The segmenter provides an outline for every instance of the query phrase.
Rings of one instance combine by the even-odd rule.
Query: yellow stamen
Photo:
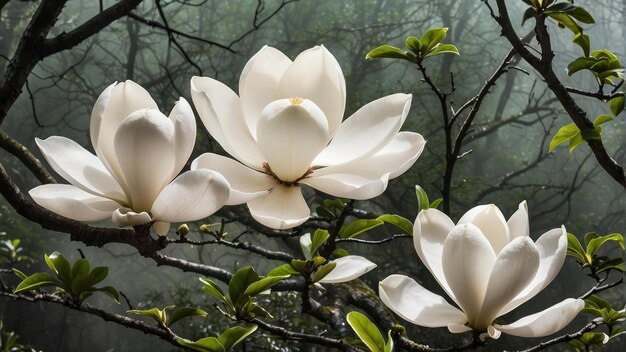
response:
[[[299,105],[305,100],[299,97],[291,97],[289,99],[292,105]]]

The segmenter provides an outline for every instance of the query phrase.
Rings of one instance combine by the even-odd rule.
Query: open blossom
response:
[[[297,226],[309,218],[310,210],[302,194],[301,185],[307,185],[333,196],[362,200],[378,196],[386,189],[388,180],[398,176],[411,167],[423,150],[425,142],[421,134],[399,131],[407,116],[410,107],[411,95],[397,94],[387,96],[365,105],[342,123],[346,100],[345,81],[339,63],[324,46],[317,46],[301,53],[293,62],[280,51],[266,46],[250,59],[244,68],[239,81],[239,96],[225,85],[211,78],[195,77],[190,81],[192,98],[202,120],[209,132],[227,153],[240,162],[212,153],[204,154],[193,162],[192,169],[208,168],[220,172],[229,180],[232,190],[227,205],[247,203],[253,217],[259,222],[271,228],[283,229]]]
[[[182,98],[176,103],[169,116],[162,114],[148,92],[131,80],[124,83],[113,84],[106,88],[96,102],[91,115],[90,128],[91,141],[96,154],[92,154],[75,142],[65,137],[53,136],[44,140],[36,139],[37,145],[53,169],[71,184],[49,184],[36,187],[29,192],[32,198],[40,205],[63,216],[80,221],[93,221],[111,218],[114,224],[121,226],[139,225],[154,222],[153,228],[158,234],[166,235],[171,222],[193,221],[209,216],[223,206],[229,195],[228,183],[221,174],[206,169],[189,171],[177,176],[189,158],[195,143],[196,125],[192,109],[186,100]]]
[[[495,319],[513,310],[536,295],[552,281],[560,270],[565,260],[567,247],[567,235],[564,227],[548,231],[534,243],[529,236],[529,224],[526,203],[522,202],[517,210],[507,222],[498,208],[493,205],[482,205],[469,210],[456,225],[443,213],[435,209],[424,210],[418,215],[414,227],[414,243],[417,254],[447,294],[459,308],[448,303],[444,298],[425,289],[411,278],[401,275],[391,275],[379,283],[379,294],[385,304],[404,319],[420,326],[433,327],[447,327],[453,333],[472,331],[497,339],[502,332],[512,335],[526,337],[539,337],[555,333],[568,325],[584,306],[583,300],[570,298],[540,312],[522,318],[510,324],[502,325],[495,323]]]

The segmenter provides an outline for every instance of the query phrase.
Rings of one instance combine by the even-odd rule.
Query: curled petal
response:
[[[213,170],[223,175],[228,181],[231,188],[230,195],[226,205],[235,205],[245,203],[268,193],[270,189],[276,185],[277,181],[273,178],[264,173],[259,172],[244,165],[232,159],[215,154],[210,153],[206,153],[201,155],[192,162],[191,167],[192,170],[199,169],[206,169]]]
[[[52,136],[44,140],[36,138],[35,140],[43,155],[54,170],[61,176],[75,186],[87,192],[97,195],[115,200],[121,203],[125,203],[126,199],[123,191],[116,181],[99,159],[74,141],[64,137]]]
[[[116,225],[120,227],[132,226],[137,225],[149,224],[152,220],[150,216],[147,212],[135,212],[131,209],[124,207],[120,207],[113,212],[112,217],[112,222]]]
[[[140,110],[130,115],[120,126],[115,137],[115,151],[130,194],[131,209],[138,212],[150,210],[154,201],[161,191],[171,180],[175,163],[176,153],[174,146],[174,128],[171,120],[166,117],[157,110]]]
[[[323,46],[317,46],[299,54],[283,75],[278,87],[277,98],[285,98],[298,97],[308,99],[316,103],[321,109],[328,120],[329,133],[331,137],[342,121],[345,107],[346,95],[345,80],[341,69],[335,57]]]
[[[507,334],[522,337],[541,337],[550,335],[562,329],[570,323],[579,313],[584,307],[584,300],[569,298],[549,308],[542,311],[522,318],[513,323],[505,325],[495,325],[496,328]]]
[[[65,184],[46,184],[34,188],[29,191],[30,195],[36,203],[45,208],[65,217],[79,221],[91,221],[102,220],[110,217],[113,211],[120,206],[117,202],[88,193],[74,186]]]
[[[299,182],[306,184],[318,190],[331,195],[350,199],[363,200],[373,198],[383,193],[387,187],[389,174],[382,175],[381,179],[371,179],[357,175],[344,173],[328,174],[317,176],[317,170],[309,177]]]
[[[306,221],[310,216],[310,210],[302,194],[300,187],[278,185],[273,188],[269,194],[254,199],[247,203],[252,216],[256,220],[260,223],[268,227],[276,229],[288,229],[299,225]]]
[[[172,178],[176,177],[184,167],[192,152],[195,144],[197,129],[194,115],[191,107],[187,101],[182,97],[175,105],[168,118],[172,121],[174,128],[175,163],[171,177]]]
[[[403,275],[391,275],[379,283],[379,295],[383,303],[402,318],[414,324],[427,327],[445,327],[452,324],[464,325],[467,321],[465,314],[458,309],[447,303],[444,298],[429,291],[424,288],[412,279]]]
[[[202,121],[210,134],[222,147],[227,152],[248,166],[260,168],[263,161],[255,141],[245,120],[239,97],[228,87],[222,83],[213,79],[204,77],[192,77],[191,82],[191,93],[192,99]]]
[[[540,258],[540,263],[536,274],[531,283],[500,311],[500,316],[505,314],[532,298],[551,283],[560,270],[565,260],[568,242],[566,229],[562,226],[561,228],[553,229],[543,234],[536,242]]]
[[[511,216],[507,222],[509,228],[510,238],[512,240],[517,237],[522,236],[529,236],[529,226],[528,209],[526,201],[524,201],[519,204],[518,210]]]
[[[239,93],[246,122],[252,135],[255,136],[258,119],[264,107],[274,100],[278,99],[277,93],[278,85],[285,72],[293,62],[288,57],[278,50],[272,47],[265,46],[249,60],[242,71],[239,82]]]
[[[488,282],[496,257],[489,242],[477,227],[472,224],[466,224],[456,226],[449,234],[444,243],[442,253],[442,266],[445,277],[458,303],[467,316],[470,326],[477,328],[474,324],[483,303]]]
[[[467,325],[454,323],[451,323],[447,325],[448,330],[452,333],[462,333],[472,331],[473,329]]]
[[[335,268],[319,282],[322,283],[340,283],[349,281],[357,278],[372,270],[376,267],[376,264],[363,257],[354,255],[349,255],[333,260],[336,264]]]
[[[154,220],[165,222],[174,222],[195,221],[209,216],[214,213],[222,207],[228,199],[230,190],[229,185],[225,178],[220,174],[216,172],[204,169],[198,169],[185,172],[179,176],[163,189],[155,201],[151,211]]]
[[[458,222],[458,225],[471,223],[480,229],[484,236],[488,239],[496,254],[497,255],[502,249],[510,241],[509,228],[503,215],[496,205],[490,204],[488,205],[480,205],[473,208],[464,214]]]
[[[394,94],[374,101],[364,106],[342,123],[330,143],[314,161],[314,165],[329,166],[343,164],[369,156],[377,152],[387,145],[398,132],[404,121],[410,108],[411,94]]]

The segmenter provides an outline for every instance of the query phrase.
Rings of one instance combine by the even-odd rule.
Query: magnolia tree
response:
[[[32,256],[17,237],[3,240],[2,296],[8,299],[59,305],[146,333],[183,350],[214,351],[279,349],[271,343],[259,347],[253,340],[256,334],[287,341],[287,350],[312,346],[347,351],[463,351],[484,347],[537,351],[562,343],[586,352],[592,346],[616,346],[625,310],[601,296],[622,284],[624,239],[620,233],[575,235],[567,232],[567,225],[554,218],[552,229],[542,234],[532,230],[527,201],[518,198],[519,208],[507,216],[494,204],[456,204],[451,190],[456,161],[463,157],[462,146],[489,90],[520,62],[526,62],[537,76],[572,122],[560,128],[543,154],[568,141],[570,151],[585,144],[591,150],[597,165],[624,192],[626,173],[603,143],[603,125],[623,112],[622,63],[609,49],[591,51],[591,39],[582,27],[595,21],[587,10],[570,2],[524,0],[526,12],[510,16],[504,0],[482,2],[511,48],[476,94],[456,109],[452,103],[454,88],[445,91],[427,74],[431,57],[461,55],[456,45],[444,43],[448,28],[419,28],[405,40],[405,49],[385,44],[371,49],[364,59],[399,60],[418,70],[414,80],[428,86],[439,104],[445,138],[444,173],[440,182],[441,197],[431,202],[423,187],[415,186],[418,205],[414,221],[395,214],[372,212],[365,201],[383,195],[391,180],[411,172],[428,143],[420,133],[402,130],[412,107],[412,96],[401,91],[362,104],[347,117],[345,76],[335,56],[323,45],[315,46],[291,58],[269,43],[252,56],[242,69],[237,93],[214,77],[188,76],[192,105],[181,96],[167,117],[139,81],[114,82],[92,99],[89,133],[92,145],[86,147],[62,135],[35,140],[47,163],[40,163],[29,150],[3,131],[3,148],[18,158],[42,184],[30,189],[19,188],[9,170],[0,165],[0,190],[7,203],[21,216],[47,229],[71,235],[71,240],[99,248],[116,242],[135,249],[134,253],[158,264],[197,274],[197,293],[210,297],[208,306],[136,306],[114,286],[106,283],[109,270],[83,255],[73,262],[52,248],[42,257],[49,270],[37,272],[27,263]],[[0,88],[0,111],[4,120],[38,61],[74,46],[119,18],[129,16],[165,30],[171,37],[184,34],[162,23],[142,19],[133,11],[141,1],[122,0],[69,33],[50,34],[65,1],[42,1],[36,9],[6,69]],[[398,241],[415,246],[414,256],[402,259],[425,268],[440,287],[394,272],[378,273],[386,278],[369,288],[359,277],[386,268],[370,260],[359,247],[389,245]],[[582,291],[552,298],[536,312],[523,316],[508,314],[530,301],[555,280],[567,259],[576,263],[594,282]],[[568,75],[589,70],[596,90],[567,87],[552,67],[555,57],[551,45],[558,26],[569,29],[582,54],[568,65]],[[222,268],[167,254],[167,246],[228,247],[241,251],[236,268],[225,262]],[[309,327],[273,318],[278,305],[264,304],[269,297],[286,293]],[[225,323],[200,334],[173,325],[186,317],[206,318],[218,315],[228,318]],[[262,240],[248,242],[229,237],[229,228],[244,224],[262,238],[278,239],[285,247],[269,249]],[[446,328],[449,333],[461,335],[460,343],[436,345],[422,336],[430,328]],[[222,150],[189,160],[203,128]],[[590,119],[578,96],[588,96],[608,104],[609,113]],[[11,333],[2,332],[2,347],[8,351],[30,350]],[[254,269],[247,253],[280,263],[267,270]],[[89,301],[103,293],[127,308],[110,309]],[[522,21],[533,22],[533,32],[521,38],[513,25]],[[516,339],[514,347],[497,345],[502,333],[532,340]],[[382,226],[395,230],[391,236],[372,239],[369,233]],[[452,204],[465,212],[459,219],[450,218]],[[49,168],[67,182],[55,183]],[[243,204],[239,214],[228,213],[230,207]],[[352,255],[342,245],[353,242]],[[336,303],[324,299],[339,293]],[[195,111],[203,124],[197,127]],[[161,2],[155,4],[163,17]]]

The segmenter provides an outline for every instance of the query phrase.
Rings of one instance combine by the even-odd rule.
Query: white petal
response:
[[[292,63],[288,57],[278,50],[272,47],[264,46],[261,50],[250,59],[245,66],[241,74],[239,82],[239,93],[246,122],[253,136],[256,135],[256,128],[258,120],[264,107],[273,101],[278,99],[277,93],[278,85],[284,73]],[[292,96],[282,97],[287,98]]]
[[[290,187],[281,185],[277,185],[269,194],[257,198],[247,203],[253,218],[265,226],[276,229],[288,229],[299,225],[306,221],[310,216],[310,211],[302,194],[300,187],[294,186]]]
[[[158,222],[158,221],[153,223],[152,228],[157,235],[162,236],[167,236],[167,234],[171,226],[171,224],[167,222]]]
[[[382,175],[381,179],[370,179],[358,175],[341,173],[318,176],[316,170],[310,177],[302,180],[301,183],[306,184],[322,192],[338,197],[351,199],[362,200],[373,198],[383,193],[387,187],[389,174]]]
[[[112,212],[121,205],[112,200],[100,197],[84,191],[74,186],[65,184],[46,184],[34,188],[29,191],[30,195],[36,203],[45,208],[58,214],[68,218],[80,221],[93,221],[106,219],[111,216]]]
[[[508,244],[497,257],[490,276],[481,312],[473,326],[480,329],[491,324],[495,318],[499,316],[500,310],[522,291],[526,288],[536,275],[540,260],[538,249],[530,238],[526,236],[522,236],[515,239]]]
[[[231,89],[222,83],[213,79],[204,77],[192,77],[191,82],[191,93],[192,99],[201,119],[211,136],[231,155],[251,167],[261,167],[263,160],[245,120],[239,98]]]
[[[458,225],[470,223],[478,227],[491,244],[496,254],[499,254],[502,249],[510,240],[509,229],[506,221],[500,210],[493,204],[487,205],[480,205],[473,208],[464,214],[458,222]]]
[[[263,110],[257,126],[257,140],[259,149],[274,173],[283,181],[294,181],[303,176],[309,168],[312,161],[326,145],[328,141],[328,126],[322,111],[310,100],[283,99],[272,102]]]
[[[416,252],[424,264],[433,275],[439,284],[449,296],[456,302],[455,296],[445,278],[443,270],[442,255],[444,243],[449,233],[454,229],[455,225],[451,219],[445,213],[433,208],[431,208],[420,212],[416,218],[413,229],[413,239]]]
[[[510,238],[512,240],[517,237],[522,236],[529,236],[529,225],[528,210],[526,201],[524,201],[519,204],[518,210],[511,216],[507,222],[509,228]]]
[[[116,225],[120,227],[132,226],[137,225],[149,224],[152,220],[150,216],[147,212],[134,212],[132,209],[124,207],[120,207],[113,212],[112,217],[112,222]]]
[[[376,268],[376,264],[363,257],[355,255],[349,255],[333,260],[336,264],[336,266],[329,274],[319,281],[321,283],[340,283],[349,281],[355,279]]]
[[[170,120],[173,122],[174,130],[174,140],[175,156],[176,160],[171,177],[176,177],[184,167],[192,152],[195,144],[197,129],[194,115],[191,107],[187,101],[181,97],[179,101],[176,103],[169,116]]]
[[[473,329],[467,325],[454,323],[451,323],[447,325],[448,330],[452,333],[462,333],[472,331]]]
[[[359,175],[363,177],[372,179],[379,178],[386,174],[389,174],[389,179],[395,178],[409,169],[415,162],[424,149],[425,141],[422,136],[416,133],[408,132],[400,132],[394,136],[392,140],[383,148],[375,154],[368,157],[353,161],[349,163],[326,167],[318,169],[315,174],[319,175],[336,174],[341,173]]]
[[[329,130],[331,137],[343,119],[346,97],[345,80],[341,69],[336,59],[324,46],[317,46],[300,53],[284,74],[278,86],[278,98],[300,97],[311,100],[319,106],[328,120]]]
[[[341,164],[360,159],[374,154],[387,145],[398,132],[403,123],[410,108],[411,95],[405,94],[394,94],[376,100],[365,105],[342,123],[328,146],[314,161],[314,165],[328,166]]]
[[[487,329],[487,335],[493,339],[499,339],[499,338],[501,335],[501,331],[495,328],[494,326],[490,325],[489,325]]]
[[[192,162],[191,169],[206,169],[213,170],[223,175],[229,182],[231,189],[229,198],[226,205],[235,205],[244,203],[268,193],[270,189],[276,185],[277,181],[264,173],[254,170],[232,159],[215,154],[210,153],[206,153],[201,155]]]
[[[155,201],[151,211],[154,220],[165,222],[176,222],[193,221],[205,218],[214,213],[222,207],[228,199],[230,188],[225,178],[220,174],[216,172],[204,169],[198,169],[185,172],[179,176],[163,189]]]
[[[379,295],[383,303],[402,318],[414,324],[427,327],[445,327],[451,324],[464,325],[467,321],[465,314],[458,309],[449,304],[444,298],[429,291],[424,288],[412,279],[403,275],[391,275],[379,283]]]
[[[495,254],[489,242],[477,227],[471,224],[456,226],[449,234],[444,243],[442,253],[442,265],[445,278],[455,296],[458,303],[467,316],[470,326],[475,327],[473,323],[478,315],[484,299],[488,281],[496,258]]]
[[[507,334],[523,337],[541,337],[550,335],[562,329],[572,321],[584,307],[584,300],[569,298],[549,308],[542,311],[522,318],[513,323],[506,325],[495,325],[496,328]]]
[[[305,258],[306,259],[311,259],[312,255],[311,250],[312,245],[312,241],[310,233],[307,233],[301,236],[300,235],[299,241],[300,247]]]
[[[119,176],[119,167],[114,148],[114,136],[121,123],[133,112],[144,109],[158,109],[158,106],[147,91],[139,85],[132,81],[128,80],[125,82],[112,85],[107,88],[99,97],[92,111],[90,126],[90,134],[94,149],[107,168],[118,181],[123,183],[123,179]]]
[[[536,275],[531,283],[507,305],[501,310],[500,315],[503,315],[519,306],[533,297],[550,284],[560,270],[565,260],[568,242],[567,239],[567,232],[564,226],[560,228],[553,229],[542,235],[536,242],[540,257],[540,263]]]
[[[125,197],[124,192],[99,159],[75,142],[65,137],[52,136],[44,140],[34,138],[43,155],[54,170],[61,176],[75,186],[90,193],[115,200],[121,203],[125,202]]]
[[[130,115],[120,126],[115,137],[115,151],[130,194],[131,209],[136,212],[149,211],[154,201],[161,191],[171,180],[175,164],[176,152],[174,146],[174,127],[172,121],[157,110],[140,110]]]

